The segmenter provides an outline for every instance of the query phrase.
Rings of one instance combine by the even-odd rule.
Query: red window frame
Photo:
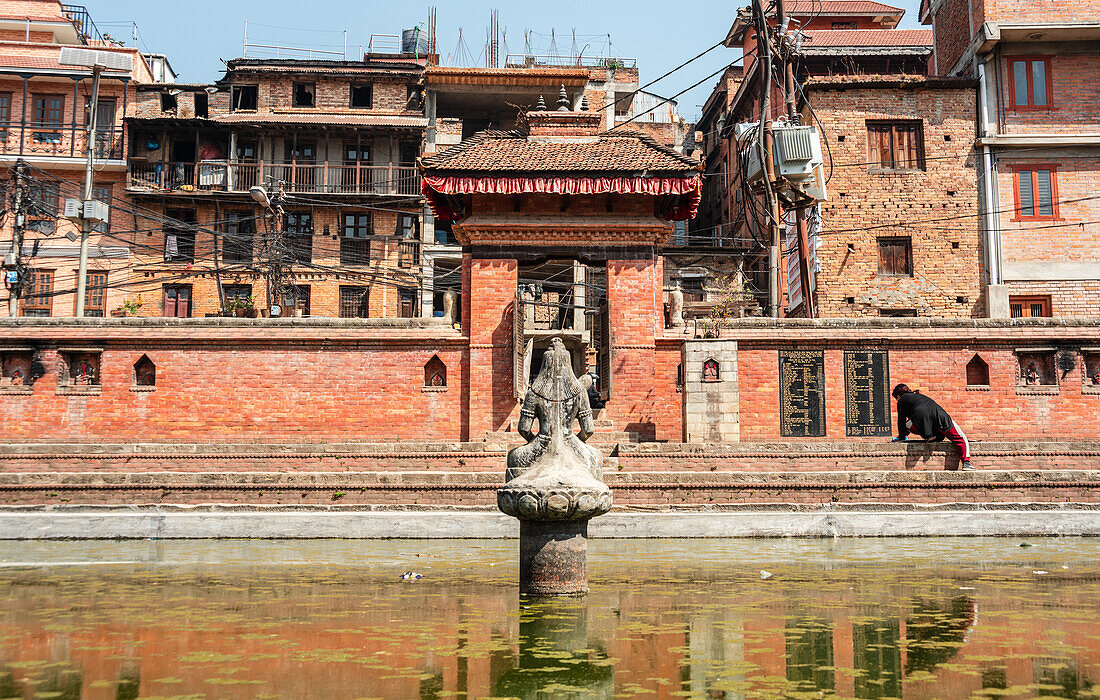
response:
[[[1013,185],[1015,206],[1012,221],[1054,221],[1061,220],[1058,202],[1057,165],[1053,164],[1036,163],[1038,164],[1014,165],[1009,166],[1013,173]],[[1049,170],[1051,174],[1051,204],[1052,213],[1048,215],[1041,215],[1037,193],[1037,173],[1041,170]],[[1028,173],[1032,180],[1032,205],[1033,215],[1023,215],[1023,204],[1020,193],[1020,179],[1022,171]]]
[[[1025,111],[1048,110],[1054,109],[1052,77],[1052,56],[1046,55],[1013,55],[1007,57],[1008,87],[1008,108],[1013,111]],[[1046,93],[1047,105],[1034,105],[1033,73],[1032,64],[1041,61],[1045,66]],[[1026,62],[1028,66],[1026,73],[1027,77],[1027,94],[1028,104],[1021,105],[1016,103],[1016,89],[1014,64],[1018,62]]]

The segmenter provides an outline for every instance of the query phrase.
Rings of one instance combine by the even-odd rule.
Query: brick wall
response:
[[[1096,81],[1100,73],[1100,58],[1095,44],[1071,43],[1062,44],[1039,43],[1007,45],[998,57],[1000,72],[998,83],[1001,90],[1002,124],[1000,134],[1069,133],[1096,132],[1100,126],[1100,111],[1096,104]],[[1014,109],[1010,90],[1010,73],[1012,69],[1012,57],[1047,57],[1050,62],[1050,108],[1028,109]]]
[[[984,312],[981,295],[982,265],[974,152],[974,88],[921,88],[917,82],[912,89],[887,88],[831,89],[826,85],[814,85],[810,96],[832,150],[833,175],[828,184],[828,200],[822,205],[823,233],[817,256],[822,271],[816,276],[818,309],[821,316],[874,316],[893,309],[913,309],[919,316],[956,317],[982,316]],[[925,157],[924,170],[884,171],[869,164],[867,120],[915,120],[921,121]],[[880,273],[879,237],[910,238],[912,253],[912,275],[892,276]]]
[[[465,341],[455,332],[442,327],[429,331],[407,328],[380,329],[361,322],[281,328],[225,320],[222,325],[198,322],[183,326],[169,322],[92,323],[81,325],[10,325],[4,329],[5,344],[30,342],[45,370],[30,392],[6,395],[0,403],[0,421],[5,439],[87,441],[125,439],[208,442],[232,440],[298,441],[316,439],[381,441],[424,438],[459,440],[462,432]],[[59,347],[100,347],[99,386],[66,388],[59,384]],[[435,355],[447,366],[447,388],[425,387],[424,366]],[[156,365],[155,387],[135,387],[133,367],[144,354]]]
[[[1100,187],[1100,158],[1083,158],[1074,151],[1069,158],[1059,159],[1059,153],[1013,158],[1010,154],[998,161],[998,197],[1000,216],[1002,259],[1005,265],[1028,266],[1044,263],[1070,263],[1099,266],[1097,250],[1100,243],[1100,230],[1095,223],[1100,217],[1100,203],[1093,198]],[[1051,310],[1054,316],[1100,317],[1100,272],[1091,279],[1081,280],[1021,281],[1006,277],[1010,294],[1039,294],[1052,296]],[[1033,220],[1020,219],[1017,192],[1018,167],[1054,166],[1056,217]]]
[[[972,3],[981,4],[982,0],[945,0],[934,16],[933,27],[934,54],[930,68],[931,74],[948,75],[956,63],[965,52],[972,37],[971,27]],[[970,70],[963,70],[963,74],[969,74]]]
[[[931,396],[947,410],[972,440],[1027,439],[1086,439],[1089,418],[1100,406],[1100,392],[1085,378],[1085,358],[1073,348],[1096,345],[1100,338],[1100,326],[1083,322],[1079,325],[986,323],[981,326],[904,324],[898,319],[896,328],[880,325],[876,332],[865,326],[850,340],[844,331],[821,329],[792,330],[767,337],[762,331],[724,332],[723,337],[738,341],[741,441],[764,441],[780,439],[778,368],[778,349],[825,349],[826,438],[878,442],[887,438],[845,438],[845,393],[843,349],[888,349],[890,385],[902,382]],[[1032,387],[1020,387],[1020,359],[1016,351],[1028,347],[1068,348],[1075,361],[1075,368],[1059,375],[1056,385],[1035,394]],[[978,354],[989,367],[989,387],[968,387],[966,366]]]

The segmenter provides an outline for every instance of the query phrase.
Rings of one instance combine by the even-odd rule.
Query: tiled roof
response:
[[[651,171],[660,172],[697,170],[697,164],[693,159],[686,157],[642,134],[626,131],[604,132],[595,140],[574,141],[528,140],[525,134],[517,131],[483,131],[436,155],[422,160],[425,171],[500,172],[628,172]]]
[[[835,30],[809,30],[804,45],[811,47],[840,47],[849,46],[853,47],[870,46],[908,46],[931,47],[933,42],[932,29],[839,29]]]
[[[217,123],[234,124],[254,124],[275,125],[279,124],[298,125],[370,126],[410,127],[423,128],[429,123],[426,117],[418,115],[364,114],[320,113],[237,113],[215,116],[210,120]]]
[[[818,14],[832,15],[839,14],[904,15],[904,9],[869,0],[794,0],[784,7],[787,14],[809,15]]]

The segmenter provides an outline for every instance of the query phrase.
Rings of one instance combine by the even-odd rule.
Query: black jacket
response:
[[[912,421],[913,426],[911,431],[922,436],[926,440],[935,438],[952,428],[953,422],[949,414],[932,399],[921,394],[911,392],[902,395],[897,401],[898,421],[898,437],[903,438],[911,432],[906,425],[906,420]]]

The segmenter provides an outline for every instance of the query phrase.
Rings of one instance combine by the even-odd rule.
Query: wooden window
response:
[[[238,307],[247,308],[252,299],[252,285],[248,284],[228,284],[223,286],[223,290],[226,309],[234,309]]]
[[[197,219],[194,209],[167,209],[164,216],[175,220],[179,223],[169,223],[164,226],[164,256],[166,262],[194,262],[194,257]]]
[[[1052,317],[1052,312],[1051,297],[1048,295],[1035,295],[1031,296],[1010,296],[1009,300],[1010,314],[1010,318],[1027,318]]]
[[[0,92],[0,132],[6,132],[10,124],[11,116],[12,92]]]
[[[922,122],[913,120],[899,121],[869,121],[867,123],[868,161],[870,170],[924,170],[925,166],[923,140]]]
[[[88,271],[86,276],[85,295],[85,317],[104,317],[106,308],[105,299],[108,273],[104,271]]]
[[[29,186],[31,202],[27,219],[27,228],[34,231],[48,235],[54,233],[58,216],[60,212],[60,192],[58,184],[42,183]]]
[[[35,270],[28,272],[21,302],[23,316],[32,317],[50,317],[52,310],[54,270]]]
[[[416,289],[403,288],[399,290],[399,318],[414,318],[417,316],[416,311]]]
[[[242,110],[256,110],[258,103],[258,85],[234,85],[231,90],[231,108],[233,111]]]
[[[283,305],[284,309],[283,316],[291,316],[295,315],[292,310],[296,308],[301,310],[301,316],[310,316],[311,285],[294,285],[288,287],[285,295]]]
[[[879,274],[887,276],[913,276],[911,237],[882,237],[878,239],[879,261]]]
[[[363,109],[372,107],[372,87],[369,83],[362,85],[354,85],[350,86],[350,107]]]
[[[164,285],[164,317],[173,317],[186,318],[191,316],[191,295],[192,289],[191,285]]]
[[[307,264],[311,263],[312,253],[313,221],[311,212],[289,212],[286,216],[287,241],[289,246],[292,262]]]
[[[34,110],[34,126],[38,128],[61,129],[64,122],[64,95],[36,95],[33,100]]]
[[[350,265],[357,265],[370,264],[370,236],[372,232],[371,212],[346,212],[342,214],[343,226],[340,249],[341,264]]]
[[[369,318],[369,288],[360,286],[340,286],[340,308],[339,306],[340,317],[349,318]]]
[[[1014,180],[1016,200],[1016,214],[1013,220],[1053,220],[1058,218],[1056,165],[1029,165],[1025,167],[1016,167]]]
[[[1048,109],[1053,106],[1053,100],[1051,82],[1051,57],[1041,56],[1029,56],[1027,57],[1009,57],[1009,80],[1010,108],[1015,110]]]
[[[113,194],[113,189],[112,185],[93,186],[93,198],[105,202],[109,207],[113,206],[112,198]],[[110,230],[110,218],[108,220],[93,224],[91,230],[98,233],[108,233]]]
[[[223,260],[228,263],[251,263],[253,259],[253,240],[255,229],[253,216],[250,212],[245,211],[241,212],[227,212],[224,225],[223,246]]]
[[[292,107],[308,108],[315,107],[316,103],[316,87],[315,83],[295,82],[292,88]]]

